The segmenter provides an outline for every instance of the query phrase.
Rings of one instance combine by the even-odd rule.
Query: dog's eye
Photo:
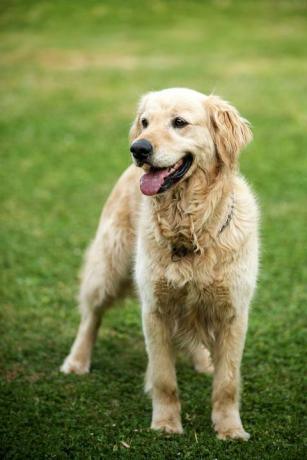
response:
[[[148,124],[148,120],[146,118],[142,118],[141,121],[142,126],[143,128],[147,128],[149,123]]]
[[[180,117],[177,117],[172,120],[172,126],[175,128],[182,128],[188,125],[189,123],[184,119]]]

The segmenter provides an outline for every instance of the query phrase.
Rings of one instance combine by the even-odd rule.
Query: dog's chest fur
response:
[[[170,284],[164,276],[154,283],[154,290],[156,301],[157,314],[162,316],[171,329],[172,334],[178,341],[179,345],[185,345],[189,342],[201,342],[205,344],[210,348],[220,330],[232,322],[236,314],[228,288],[223,282],[213,281],[209,284],[201,286],[194,282],[190,282],[182,287],[175,287]]]
[[[176,191],[177,196],[162,197],[151,201],[151,205],[147,207],[146,232],[146,251],[151,261],[152,270],[150,277],[154,287],[155,307],[157,313],[165,318],[165,322],[170,325],[173,333],[183,344],[188,341],[201,341],[210,347],[218,332],[232,322],[237,313],[234,297],[233,284],[233,267],[238,265],[241,244],[238,239],[227,240],[229,232],[226,228],[220,236],[220,231],[229,213],[230,194],[228,190],[216,186],[214,193],[205,193],[201,176],[196,176],[193,180],[192,191],[189,195],[189,184],[185,182]],[[179,249],[178,257],[174,258],[174,248]]]
[[[183,184],[182,189],[178,186],[177,196],[171,196],[167,199],[153,201],[152,206],[146,211],[149,211],[148,220],[152,224],[148,227],[147,234],[148,250],[154,260],[157,272],[162,272],[166,281],[171,285],[180,288],[192,282],[196,285],[205,286],[213,285],[219,279],[224,278],[225,272],[235,256],[235,252],[228,247],[226,251],[218,242],[221,219],[225,218],[225,209],[227,212],[227,200],[220,200],[217,204],[205,199],[202,188],[195,190],[191,198],[183,187],[187,184]],[[162,276],[158,274],[157,278]]]
[[[219,330],[234,319],[236,313],[231,297],[227,268],[235,256],[231,250],[225,251],[218,246],[213,235],[217,227],[216,215],[212,214],[209,222],[204,226],[204,217],[206,210],[203,204],[203,196],[198,196],[194,190],[194,195],[199,199],[186,203],[181,199],[170,200],[168,203],[163,200],[156,202],[152,214],[154,221],[152,236],[152,251],[154,255],[157,272],[154,276],[154,293],[156,300],[157,313],[163,316],[172,329],[173,335],[178,338],[180,344],[192,341],[200,341],[210,346]],[[220,207],[216,205],[216,214],[220,215],[221,211]],[[177,253],[174,259],[174,249]]]

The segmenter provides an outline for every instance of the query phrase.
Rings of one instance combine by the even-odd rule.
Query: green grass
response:
[[[1,0],[0,19],[1,239],[1,356],[0,455],[8,459],[96,459],[100,458],[163,459],[304,459],[304,393],[303,380],[305,352],[304,312],[306,308],[307,260],[307,138],[307,66],[306,1],[144,1],[29,1]],[[262,265],[257,293],[254,299],[242,371],[244,381],[242,409],[243,423],[252,436],[249,443],[221,442],[215,438],[210,421],[210,378],[195,374],[188,363],[181,359],[178,365],[185,433],[182,437],[154,433],[149,430],[151,403],[141,392],[146,362],[137,301],[130,299],[108,314],[98,340],[91,374],[80,378],[60,375],[58,369],[71,344],[79,320],[74,300],[77,289],[77,275],[85,247],[95,231],[101,207],[118,175],[129,163],[127,134],[138,97],[145,91],[171,86],[188,86],[207,93],[212,91],[232,101],[253,124],[255,140],[242,156],[242,170],[258,194],[262,210]]]

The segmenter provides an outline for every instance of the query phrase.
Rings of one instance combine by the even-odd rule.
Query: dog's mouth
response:
[[[182,158],[172,166],[165,168],[159,168],[151,167],[149,171],[142,176],[140,180],[140,188],[143,194],[150,196],[160,193],[163,193],[179,181],[187,172],[190,168],[192,164],[193,160],[192,154],[188,153],[185,157]]]

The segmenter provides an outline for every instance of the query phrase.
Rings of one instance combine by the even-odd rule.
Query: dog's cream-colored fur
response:
[[[159,168],[172,166],[189,152],[193,157],[192,166],[181,181],[165,192],[154,196],[141,195],[139,181],[144,169],[132,165],[124,172],[112,192],[104,208],[96,235],[87,253],[80,290],[81,321],[76,339],[61,368],[63,372],[81,374],[89,371],[92,350],[103,312],[128,289],[134,274],[142,306],[142,318],[148,361],[145,387],[152,397],[153,411],[151,428],[179,434],[182,430],[175,366],[175,353],[178,348],[185,349],[192,358],[196,369],[201,372],[213,372],[212,421],[219,439],[238,438],[245,440],[249,437],[242,425],[239,412],[240,367],[248,321],[248,309],[255,288],[258,265],[258,211],[255,199],[246,182],[238,173],[238,157],[241,150],[252,138],[249,125],[233,106],[216,96],[207,96],[189,89],[176,88],[149,93],[142,98],[130,133],[131,141],[146,138],[153,146],[152,165]],[[180,129],[174,128],[172,124],[174,117],[183,117],[190,124]],[[172,257],[173,247],[186,247],[186,254],[176,259]],[[149,125],[143,129],[141,121],[145,117]]]

